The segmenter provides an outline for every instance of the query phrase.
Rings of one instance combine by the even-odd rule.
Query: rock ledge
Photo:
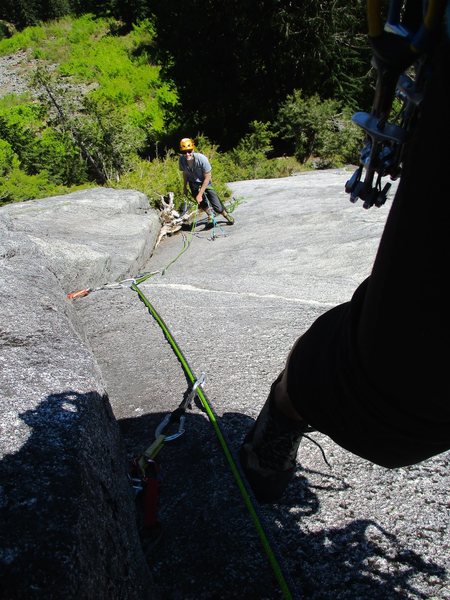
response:
[[[158,212],[150,208],[146,196],[133,190],[115,190],[100,188],[67,195],[6,206],[0,209],[0,294],[2,310],[0,316],[0,415],[2,460],[0,466],[0,529],[2,544],[0,551],[0,589],[2,599],[66,598],[148,599],[157,597],[141,549],[136,529],[133,497],[127,478],[127,465],[118,427],[111,410],[100,372],[66,294],[80,287],[93,287],[135,275],[151,255],[160,227]]]

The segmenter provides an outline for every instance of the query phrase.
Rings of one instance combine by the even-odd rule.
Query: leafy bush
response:
[[[162,158],[157,158],[153,160],[148,160],[136,158],[128,171],[121,177],[119,181],[109,181],[108,184],[112,187],[123,189],[133,189],[138,190],[147,195],[152,206],[157,207],[161,196],[166,194],[171,191],[175,193],[175,204],[178,208],[183,200],[183,187],[182,178],[178,168],[178,157],[171,151]]]
[[[3,38],[8,38],[17,33],[15,26],[11,23],[7,21],[3,20],[0,19],[0,40],[5,39]]]
[[[235,148],[228,152],[228,157],[232,164],[236,175],[238,175],[238,179],[245,178],[250,178],[265,177],[264,171],[267,167],[267,155],[273,148],[271,141],[273,134],[268,123],[264,123],[257,121],[252,121],[249,126],[250,130],[241,140]]]
[[[321,101],[317,95],[304,99],[300,90],[295,90],[280,107],[275,124],[275,128],[279,136],[290,144],[293,152],[300,162],[309,163],[316,168],[327,168],[340,166],[357,161],[358,154],[362,143],[363,134],[351,121],[351,115],[349,109],[341,107],[337,101],[333,100]]]
[[[265,157],[265,152],[270,152],[269,130],[265,124],[260,131],[259,124],[254,124],[248,138],[244,140],[238,150],[225,153],[219,152],[219,148],[206,137],[200,134],[195,138],[196,150],[206,155],[211,162],[213,185],[222,201],[226,204],[231,200],[232,193],[227,184],[228,182],[255,178],[255,169],[258,177],[280,177],[289,175],[303,168],[293,157],[269,159]],[[107,184],[117,188],[136,189],[144,193],[149,197],[151,205],[157,207],[161,196],[170,192],[174,192],[175,198],[175,205],[178,209],[184,200],[183,189],[183,178],[178,166],[179,156],[173,150],[169,150],[164,157],[151,160],[136,159],[129,171],[121,177],[120,181],[111,181]]]
[[[45,37],[44,29],[39,26],[30,26],[8,38],[0,39],[0,55],[7,55],[31,47],[38,47],[40,43]]]
[[[41,104],[28,102],[24,99],[5,97],[0,100],[0,141],[8,143],[16,156],[23,171],[31,175],[45,171],[49,179],[49,185],[62,184],[69,185],[78,184],[86,180],[86,172],[84,163],[80,160],[79,152],[66,131],[59,132],[47,124],[45,107]]]
[[[80,189],[81,186],[69,188],[61,185],[56,185],[52,183],[47,172],[43,171],[33,175],[27,174],[16,165],[5,176],[0,179],[0,204],[4,204],[46,197],[56,195],[65,194],[76,189]]]
[[[17,156],[14,152],[13,148],[7,141],[0,139],[0,176],[5,176],[13,167],[14,163],[18,164]]]
[[[43,178],[47,176],[49,189],[55,185],[73,186],[88,181],[100,183],[120,179],[121,175],[128,172],[141,153],[164,132],[167,113],[178,101],[176,93],[170,83],[162,81],[159,76],[159,68],[150,64],[144,48],[150,45],[154,32],[149,20],[134,25],[127,35],[116,35],[118,23],[110,18],[95,18],[89,14],[76,19],[69,17],[46,23],[39,27],[29,27],[9,39],[0,41],[0,55],[27,48],[43,63],[59,64],[57,68],[41,66],[34,75],[34,82],[40,102],[30,97],[0,98],[0,138],[3,142],[1,154],[3,169],[11,169],[9,147],[18,158],[16,184],[24,183],[24,197],[35,197],[29,186],[43,190]],[[27,175],[39,179],[28,180]]]
[[[144,130],[149,140],[154,140],[164,129],[168,111],[177,105],[178,97],[175,89],[169,82],[160,80],[160,67],[150,64],[148,54],[141,49],[150,45],[154,35],[154,27],[149,19],[135,24],[127,35],[114,35],[117,23],[113,18],[97,18],[87,13],[77,19],[64,18],[57,22],[45,24],[47,35],[34,50],[36,56],[47,61],[59,63],[58,72],[62,78],[68,78],[72,81],[93,85],[88,95],[96,105],[114,106],[131,124]]]
[[[303,168],[295,158],[267,158],[273,149],[272,142],[274,134],[269,123],[262,123],[254,120],[250,125],[250,131],[238,144],[235,148],[224,154],[221,158],[226,181],[236,181],[249,179],[270,178],[287,176]]]
[[[183,199],[183,182],[178,167],[178,154],[170,150],[152,160],[144,160],[150,149],[172,138],[177,127],[174,108],[178,106],[178,96],[172,84],[160,77],[160,68],[152,64],[148,53],[154,42],[155,34],[153,22],[147,19],[133,25],[126,35],[119,35],[121,24],[112,18],[99,18],[86,14],[76,19],[67,17],[35,27],[29,27],[8,39],[0,40],[0,55],[28,48],[40,62],[51,66],[39,68],[34,75],[40,102],[34,98],[12,96],[0,99],[0,173],[5,176],[1,189],[2,202],[39,197],[70,189],[86,182],[140,190],[148,195],[153,205],[157,204],[160,196],[174,191],[176,204],[180,206]],[[275,123],[252,121],[245,136],[229,152],[220,152],[219,147],[202,134],[196,135],[197,150],[207,155],[213,166],[213,183],[220,197],[226,203],[231,194],[226,182],[248,179],[282,177],[305,168],[299,161],[321,168],[354,161],[359,151],[361,134],[351,123],[349,112],[332,100],[322,101],[316,96],[305,100],[297,90],[281,106]],[[288,141],[295,157],[271,158],[273,140],[277,135]]]

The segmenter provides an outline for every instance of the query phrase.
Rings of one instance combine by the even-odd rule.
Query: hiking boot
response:
[[[282,375],[273,384],[268,398],[251,430],[247,434],[239,451],[239,456],[242,468],[257,500],[262,503],[276,502],[283,494],[295,472],[297,452],[304,432],[310,429],[307,424],[294,422],[279,411],[274,405],[274,389]]]
[[[233,217],[225,210],[223,210],[221,214],[227,221],[229,225],[233,225],[235,221]]]

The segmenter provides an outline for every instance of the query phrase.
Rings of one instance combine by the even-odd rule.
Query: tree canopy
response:
[[[333,99],[354,109],[368,107],[371,82],[368,76],[370,52],[366,40],[365,0],[349,3],[344,0],[262,0],[256,4],[251,0],[231,0],[225,3],[214,0],[191,0],[187,3],[176,0],[43,0],[3,0],[0,10],[0,19],[13,22],[18,28],[64,15],[89,13],[121,19],[125,29],[144,19],[152,22],[156,35],[150,48],[144,49],[150,59],[161,64],[161,76],[176,87],[180,99],[178,113],[173,115],[181,130],[192,135],[202,133],[219,143],[224,149],[233,147],[248,131],[249,123],[255,120],[265,122],[273,120],[281,103],[296,90],[301,90],[303,97],[319,96],[322,100]]]
[[[151,5],[157,37],[157,51],[166,76],[176,83],[180,96],[184,122],[187,128],[197,125],[206,134],[231,146],[241,137],[251,119],[266,121],[272,119],[281,101],[296,89],[301,89],[305,97],[317,94],[323,99],[332,98],[354,107],[364,103],[368,94],[368,51],[365,33],[365,2],[348,3],[343,0],[283,2],[279,0],[261,0],[257,5],[251,0],[231,0],[225,4],[216,0],[192,0],[188,3],[181,3],[174,0],[154,0]]]

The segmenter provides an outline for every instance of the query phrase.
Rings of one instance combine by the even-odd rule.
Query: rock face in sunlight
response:
[[[0,364],[0,421],[1,427],[0,524],[2,573],[0,584],[3,598],[153,598],[157,596],[140,546],[135,521],[134,500],[127,476],[126,456],[99,370],[66,294],[80,287],[93,287],[135,275],[151,255],[160,227],[158,213],[150,208],[146,196],[135,191],[102,188],[0,208]]]
[[[26,233],[26,243],[33,247],[26,251],[43,256],[49,269],[55,273],[64,291],[69,292],[75,287],[97,286],[136,274],[152,253],[160,228],[158,212],[150,208],[146,195],[136,191],[99,188],[50,198],[7,205],[0,209],[0,221],[9,233]],[[15,252],[21,254],[24,242],[18,244]],[[15,234],[10,244],[15,244]]]

